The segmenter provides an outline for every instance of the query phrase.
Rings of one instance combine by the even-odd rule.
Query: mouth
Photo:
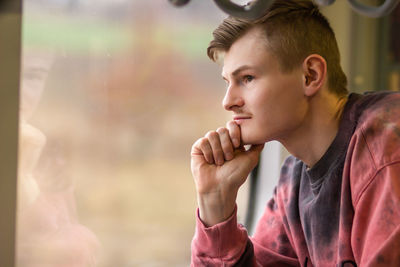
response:
[[[249,116],[234,116],[233,119],[239,126],[241,124],[245,121],[251,119],[251,117]]]

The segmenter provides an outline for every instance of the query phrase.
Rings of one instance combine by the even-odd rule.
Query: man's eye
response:
[[[244,82],[246,83],[250,82],[255,78],[253,76],[249,75],[245,75],[243,78]]]

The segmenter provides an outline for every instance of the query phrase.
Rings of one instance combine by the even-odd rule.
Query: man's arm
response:
[[[191,168],[196,187],[197,197],[200,217],[204,224],[210,227],[224,221],[232,215],[236,204],[237,193],[240,187],[246,180],[250,172],[257,164],[263,145],[253,145],[247,152],[240,143],[240,128],[235,122],[229,121],[226,128],[220,128],[216,131],[207,132],[206,136],[196,141],[192,148],[191,155]]]
[[[245,267],[258,266],[268,266],[272,267],[289,266],[300,266],[297,256],[289,241],[289,237],[282,220],[281,207],[275,201],[277,197],[275,193],[274,196],[267,205],[262,218],[258,223],[255,235],[251,238],[248,237],[246,229],[236,221],[236,208],[231,216],[225,221],[208,228],[201,220],[197,214],[196,232],[192,244],[192,266],[241,266]]]
[[[244,266],[252,266],[254,261],[253,252],[246,230],[242,227],[237,225],[236,218],[236,199],[239,188],[244,183],[252,169],[256,166],[263,145],[254,145],[247,152],[240,143],[240,128],[234,121],[230,121],[225,128],[220,128],[216,131],[208,132],[205,136],[196,141],[192,148],[191,155],[191,168],[196,187],[198,207],[196,232],[192,244],[192,266],[232,266],[239,261],[243,261]],[[251,254],[246,257],[245,249]]]
[[[396,162],[377,170],[376,174],[369,181],[365,188],[355,200],[355,213],[352,236],[352,244],[355,258],[360,266],[400,266],[400,162]]]
[[[260,222],[258,228],[258,239],[250,240],[246,230],[242,225],[237,224],[236,209],[236,198],[239,187],[244,183],[248,175],[257,163],[263,145],[254,146],[246,152],[236,140],[240,140],[240,127],[234,122],[229,122],[226,128],[221,128],[214,132],[209,132],[205,137],[198,140],[192,148],[192,171],[196,186],[199,208],[197,214],[196,231],[192,243],[192,266],[244,266],[248,267],[268,264],[268,266],[300,266],[292,249],[285,249],[291,253],[282,256],[278,251],[281,247],[269,248],[269,241],[277,240],[286,234],[281,221],[281,216],[278,210],[267,209],[263,219],[274,219],[276,227],[270,227],[266,220]]]
[[[248,238],[247,231],[243,226],[237,224],[236,217],[236,207],[233,213],[226,221],[207,228],[197,215],[196,230],[192,243],[192,251],[191,266],[244,266],[249,267],[256,266],[253,247],[251,242]]]

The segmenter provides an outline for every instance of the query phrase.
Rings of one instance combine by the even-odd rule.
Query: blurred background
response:
[[[213,30],[224,16],[210,1],[194,1],[186,7],[177,9],[164,0],[151,1],[141,0],[25,0],[23,18],[22,76],[19,183],[19,216],[17,248],[17,266],[188,266],[190,261],[190,244],[194,229],[196,203],[194,187],[190,170],[190,151],[192,143],[211,129],[224,125],[230,116],[222,111],[221,103],[225,87],[220,75],[219,67],[208,59],[205,52]]]
[[[19,153],[17,255],[16,266],[190,266],[190,243],[194,232],[196,204],[194,187],[190,170],[190,148],[194,141],[210,130],[224,125],[231,117],[221,106],[225,85],[220,76],[221,68],[206,57],[206,50],[214,29],[225,16],[211,1],[194,0],[182,8],[175,8],[165,0],[23,0],[23,7]],[[400,49],[399,28],[400,8],[396,9],[391,16],[380,19],[370,19],[353,13],[346,1],[336,1],[334,5],[323,9],[336,32],[341,51],[344,70],[348,74],[350,91],[359,92],[378,90],[400,90]],[[239,221],[245,221],[248,188],[247,184],[241,191],[239,202]],[[271,185],[261,190],[266,199],[270,196],[275,182],[271,179]],[[365,1],[376,5],[383,1]]]

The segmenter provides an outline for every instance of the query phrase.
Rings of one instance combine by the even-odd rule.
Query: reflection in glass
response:
[[[220,76],[220,69],[206,57],[205,51],[212,32],[223,16],[210,1],[195,1],[183,9],[177,9],[169,5],[168,1],[124,0],[113,1],[97,0],[25,0],[23,20],[23,66],[21,104],[17,258],[18,266],[188,266],[190,259],[190,244],[194,229],[195,193],[190,171],[190,149],[193,142],[208,131],[224,125],[228,117],[220,105],[224,92],[224,84]]]
[[[393,12],[390,16],[389,21],[389,26],[390,30],[389,37],[390,42],[389,49],[389,59],[388,66],[389,64],[388,82],[388,86],[389,90],[400,91],[400,35],[398,34],[398,30],[400,26],[400,6],[398,6]]]

